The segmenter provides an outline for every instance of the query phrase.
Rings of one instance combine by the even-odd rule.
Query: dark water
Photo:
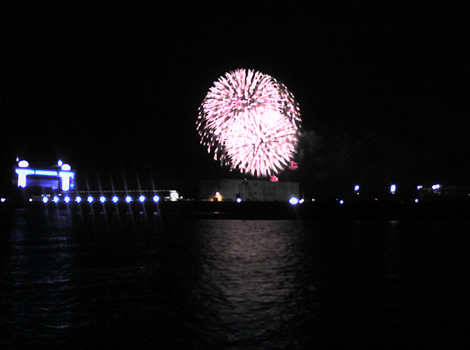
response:
[[[312,221],[164,220],[163,224],[154,218],[88,219],[84,222],[65,213],[18,210],[2,214],[0,244],[0,349],[32,348],[65,349],[147,348],[172,349],[385,349],[460,348],[468,343],[466,337],[468,315],[464,306],[470,295],[466,286],[470,268],[470,225],[468,221],[350,221],[320,220]]]

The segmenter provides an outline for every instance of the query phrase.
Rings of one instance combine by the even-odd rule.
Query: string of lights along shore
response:
[[[215,81],[200,106],[197,124],[197,130],[201,138],[201,144],[207,147],[208,152],[213,154],[215,160],[232,169],[237,169],[241,172],[259,177],[267,177],[275,175],[282,171],[293,161],[298,141],[298,133],[301,121],[300,114],[300,109],[293,95],[286,86],[269,75],[254,70],[242,69],[228,72]]]

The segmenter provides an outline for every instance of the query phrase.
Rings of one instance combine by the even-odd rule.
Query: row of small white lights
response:
[[[292,205],[302,204],[304,201],[304,199],[299,199],[296,197],[291,197],[288,202]],[[390,193],[394,195],[397,189],[397,188],[396,184],[392,184],[390,187]],[[435,184],[431,187],[433,191],[439,190],[441,186],[439,185],[441,184]],[[360,186],[355,184],[354,188],[354,192],[359,195]],[[345,204],[343,199],[339,199],[339,204],[341,205]],[[424,186],[418,185],[416,190],[421,190]],[[416,204],[420,201],[417,198],[414,200]],[[312,201],[314,201],[313,198]],[[238,203],[238,198],[237,201]]]
[[[394,194],[397,190],[397,185],[395,184],[391,184],[390,189],[390,193]],[[435,184],[431,187],[433,191],[439,190],[441,186],[440,184]],[[357,194],[359,194],[360,187],[359,185],[355,185],[354,188],[354,192]],[[415,187],[419,190],[423,189],[423,185],[419,185]]]
[[[291,205],[295,205],[304,203],[304,198],[300,199],[294,196],[292,196],[291,198],[290,196],[289,202]],[[241,198],[237,198],[236,201],[237,203],[241,203],[242,201],[242,199]]]
[[[134,201],[133,197],[127,195],[124,199],[125,203],[130,203]],[[86,199],[87,202],[91,204],[96,200],[93,196],[89,195]],[[101,195],[98,199],[102,204],[108,201],[108,200],[105,196]],[[116,195],[111,198],[112,203],[118,203],[121,199]],[[72,201],[71,196],[64,196],[63,201],[68,204]],[[143,195],[141,195],[137,198],[139,202],[144,203],[147,198]],[[160,201],[160,197],[158,195],[154,195],[152,199],[156,204]],[[51,200],[52,202],[57,203],[61,200],[58,196],[54,196]],[[74,200],[77,203],[81,203],[83,200],[81,196],[76,196]],[[50,197],[45,196],[41,199],[45,203],[49,203]],[[32,201],[32,199],[29,200]]]

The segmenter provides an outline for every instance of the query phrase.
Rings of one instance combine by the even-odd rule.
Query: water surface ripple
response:
[[[468,295],[465,278],[469,265],[469,221],[429,221],[383,221],[317,220],[313,221],[249,220],[155,220],[151,218],[75,218],[64,212],[16,210],[8,214],[2,213],[0,245],[0,345],[2,349],[42,348],[55,349],[133,348],[240,349],[286,349],[417,348],[423,346],[438,348],[456,348],[467,340],[462,306]]]

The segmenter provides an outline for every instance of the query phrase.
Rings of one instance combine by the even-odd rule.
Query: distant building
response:
[[[229,179],[218,179],[216,180],[204,180],[200,182],[199,195],[200,200],[217,201],[289,201],[293,197],[299,198],[299,183],[282,181],[274,182],[266,180],[251,180]]]

